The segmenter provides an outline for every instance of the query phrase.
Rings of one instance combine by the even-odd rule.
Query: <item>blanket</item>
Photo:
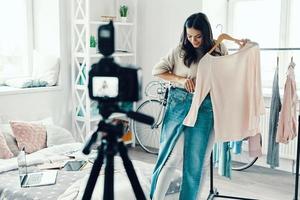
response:
[[[116,156],[115,160],[114,175],[114,198],[117,200],[136,200],[135,196],[129,180],[120,158]],[[153,164],[149,164],[141,161],[133,160],[132,162],[134,166],[136,173],[142,188],[147,199],[149,199],[150,184],[153,168]],[[81,200],[84,193],[89,176],[89,173],[85,177],[80,180],[78,180],[63,193],[58,199],[61,200]],[[102,167],[91,199],[94,200],[103,200],[104,182],[104,167]],[[178,199],[178,194],[179,188],[178,181],[180,184],[180,180],[176,176],[170,186],[166,196],[165,200],[173,200]],[[176,184],[177,188],[171,187]]]
[[[61,160],[65,160],[68,159],[68,154],[75,153],[77,152],[76,156],[81,157],[85,156],[81,153],[82,145],[82,143],[69,143],[71,144],[66,144],[58,145],[43,149],[38,151],[31,154],[26,155],[26,158],[27,166],[30,166],[45,163],[49,163]],[[0,174],[9,171],[14,170],[18,168],[17,159],[15,156],[14,158],[8,159],[0,159]]]

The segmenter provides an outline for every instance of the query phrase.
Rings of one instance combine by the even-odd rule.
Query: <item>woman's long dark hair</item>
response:
[[[183,59],[186,66],[190,67],[191,64],[198,61],[197,54],[195,49],[189,41],[188,41],[186,29],[189,28],[193,28],[202,32],[202,43],[201,47],[203,50],[204,55],[206,53],[213,47],[214,43],[212,31],[211,26],[208,19],[206,15],[202,13],[196,13],[194,14],[193,14],[187,18],[184,24],[183,30],[180,41],[181,45]]]

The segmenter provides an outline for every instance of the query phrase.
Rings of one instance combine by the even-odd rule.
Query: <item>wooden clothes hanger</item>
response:
[[[294,69],[296,64],[295,64],[293,60],[293,56],[292,55],[288,69],[292,67]]]
[[[223,33],[219,35],[216,41],[216,43],[208,53],[211,54],[219,45],[223,40],[228,40],[232,41],[236,43],[240,46],[242,46],[243,42],[242,40],[236,39],[227,34]]]

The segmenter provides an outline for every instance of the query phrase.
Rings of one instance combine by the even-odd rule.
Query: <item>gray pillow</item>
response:
[[[51,146],[63,144],[72,143],[76,142],[71,133],[67,129],[54,125],[52,125],[48,124],[47,126],[46,124],[47,138],[47,147],[51,147]]]
[[[2,132],[9,148],[15,157],[16,156],[19,154],[19,151],[16,139],[15,138],[13,135],[12,129],[11,128],[9,124],[2,124],[4,125],[0,125],[1,132]]]
[[[12,87],[19,88],[25,88],[40,87],[44,87],[48,86],[48,83],[46,81],[38,79],[34,79],[30,77],[28,79],[28,77],[26,78],[17,78],[9,79],[5,81],[5,85]]]

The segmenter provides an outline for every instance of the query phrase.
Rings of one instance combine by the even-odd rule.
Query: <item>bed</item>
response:
[[[24,200],[43,199],[56,199],[70,186],[76,181],[81,178],[85,176],[86,172],[84,171],[78,171],[74,172],[70,171],[59,170],[58,173],[56,184],[47,186],[24,188],[20,187],[19,173],[17,169],[17,162],[16,158],[12,158],[8,160],[0,160],[0,199],[20,199]],[[67,156],[63,156],[63,154],[72,151],[80,150],[82,144],[78,143],[67,144],[59,145],[41,150],[37,152],[27,155],[28,171],[39,171],[38,165],[40,164],[61,161],[68,158]]]
[[[81,199],[88,179],[92,163],[88,164],[82,171],[66,171],[62,169],[58,171],[56,184],[47,186],[25,188],[21,188],[20,185],[19,174],[17,164],[17,158],[14,157],[9,159],[0,159],[0,200],[11,200],[15,199],[30,200],[46,199],[73,200],[77,200]],[[97,151],[93,150],[90,155],[86,156],[81,153],[83,144],[68,140],[57,138],[60,137],[70,137],[65,134],[60,133],[55,136],[47,136],[57,143],[32,153],[28,154],[26,158],[29,171],[40,171],[39,166],[46,163],[52,163],[63,162],[71,159],[83,159],[93,161],[97,155]],[[129,200],[136,199],[132,190],[126,173],[121,160],[118,156],[115,157],[114,178],[115,182],[114,189],[115,199]],[[132,160],[137,175],[145,194],[148,195],[153,165],[143,162],[135,160]],[[178,199],[178,196],[180,177],[175,177],[169,189],[165,200]],[[102,167],[93,195],[92,199],[102,199],[103,193],[104,172]],[[51,132],[47,131],[47,135]]]

